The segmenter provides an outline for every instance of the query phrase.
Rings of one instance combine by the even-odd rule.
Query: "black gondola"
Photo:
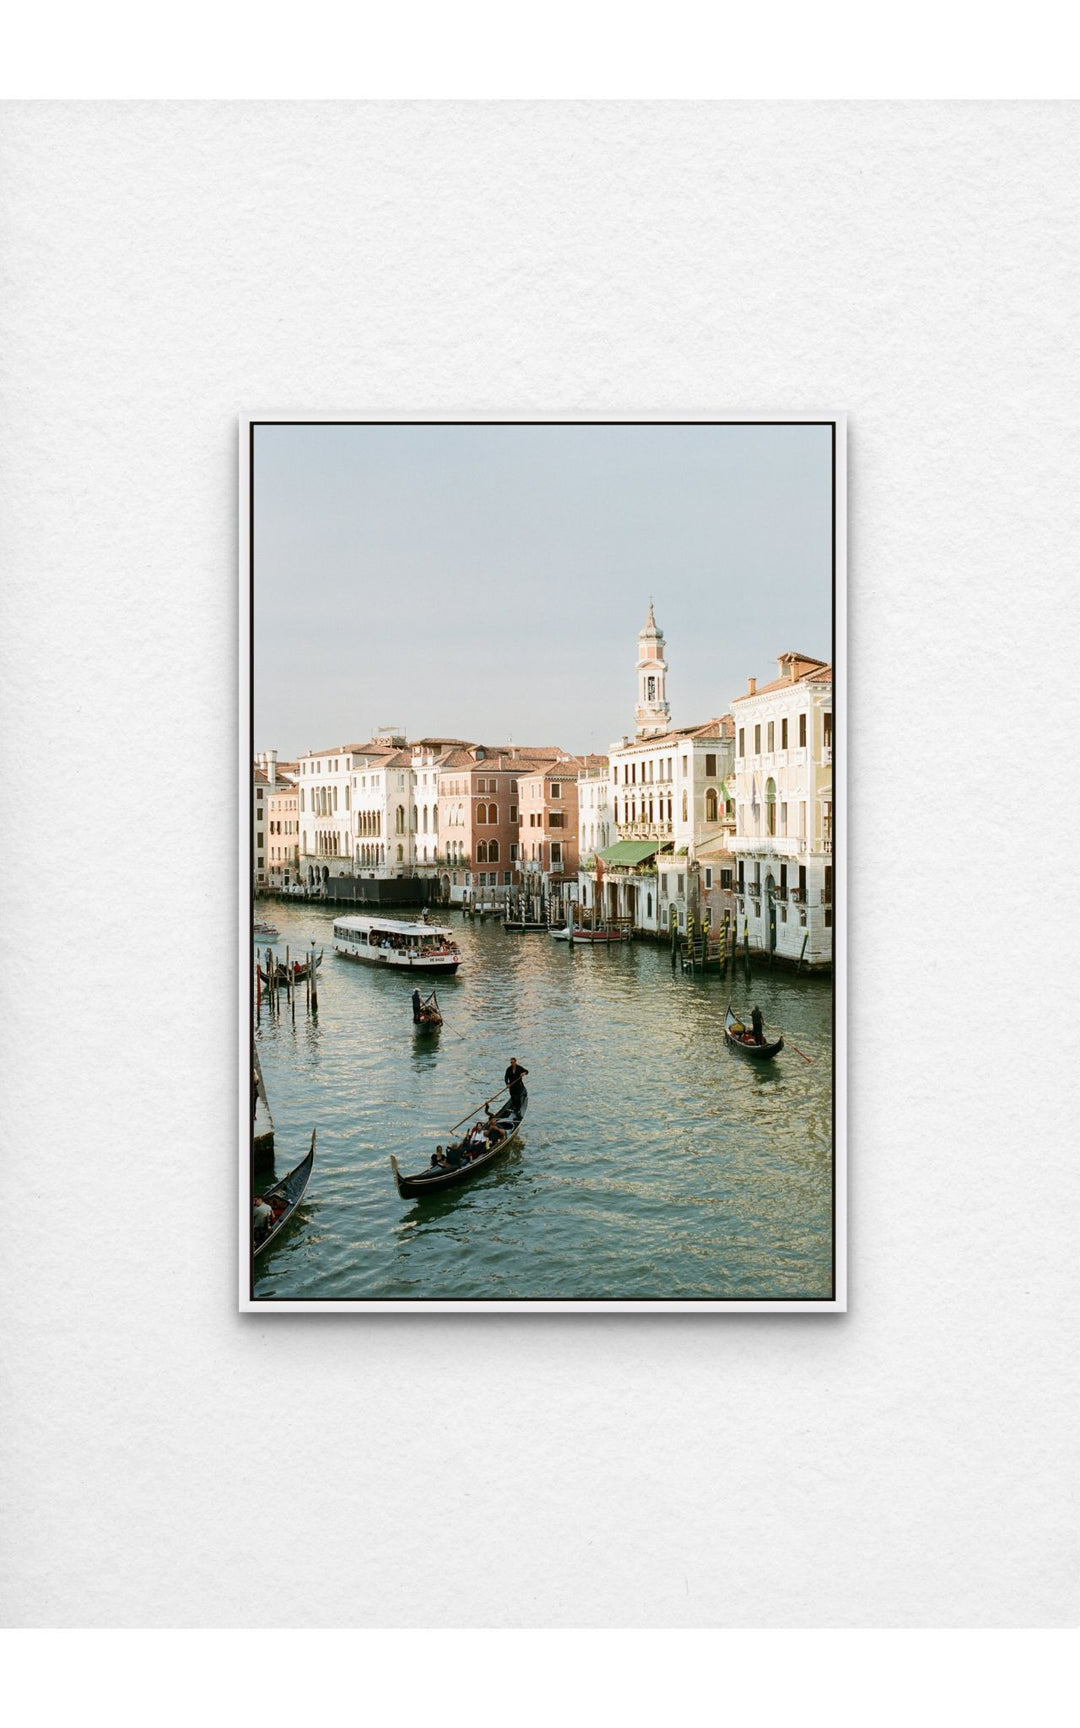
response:
[[[520,1112],[509,1104],[505,1105],[496,1118],[498,1125],[505,1130],[504,1138],[478,1156],[449,1170],[435,1164],[413,1176],[402,1176],[395,1156],[391,1155],[392,1168],[398,1191],[402,1198],[419,1198],[468,1182],[502,1156],[518,1140],[528,1101],[528,1094],[522,1086]],[[448,1154],[461,1149],[448,1146]]]
[[[308,958],[302,961],[296,960],[291,961],[291,968],[279,959],[275,959],[269,972],[264,965],[259,965],[259,977],[264,984],[270,983],[280,987],[287,987],[291,977],[294,986],[304,982],[312,970],[312,959]],[[323,953],[321,949],[314,958],[314,969],[321,968]]]
[[[434,990],[425,999],[418,990],[414,989],[412,996],[412,1014],[414,1026],[418,1032],[434,1032],[443,1026],[443,1018]]]
[[[253,1249],[255,1258],[277,1237],[288,1223],[304,1195],[309,1181],[314,1161],[317,1130],[313,1129],[310,1152],[296,1167],[277,1183],[264,1191],[262,1198],[272,1206],[276,1198],[285,1201],[284,1209],[276,1215],[271,1225],[264,1235],[254,1240]]]
[[[773,1057],[785,1046],[782,1035],[775,1042],[760,1044],[756,1043],[750,1030],[736,1017],[730,1003],[725,1014],[724,1029],[725,1037],[729,1045],[743,1055],[755,1060],[765,1060]]]

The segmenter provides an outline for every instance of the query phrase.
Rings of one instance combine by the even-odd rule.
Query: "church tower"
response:
[[[655,621],[653,605],[651,600],[646,625],[639,633],[638,678],[638,700],[636,712],[636,736],[641,740],[664,733],[670,729],[670,709],[666,696],[666,681],[667,663],[664,657],[664,638]]]

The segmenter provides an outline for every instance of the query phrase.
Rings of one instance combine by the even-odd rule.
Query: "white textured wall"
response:
[[[1061,105],[11,106],[2,112],[2,794],[10,841],[3,854],[2,1445],[4,1619],[16,1624],[1054,1625],[1077,1620],[1075,1463],[1077,1002],[1075,921],[1058,919],[1076,810],[1054,758],[1077,728],[1077,107]],[[239,1318],[234,1310],[236,412],[246,409],[454,407],[848,409],[851,417],[852,1307],[847,1318]],[[174,846],[199,805],[207,817],[206,867],[176,875]],[[48,784],[63,790],[63,829],[24,862]],[[1038,837],[1039,916],[1020,916]]]

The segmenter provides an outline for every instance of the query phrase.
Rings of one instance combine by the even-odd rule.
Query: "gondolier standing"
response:
[[[760,1046],[765,1044],[763,1025],[763,1017],[760,1008],[755,1005],[751,1015],[753,1035],[755,1043]]]
[[[518,1065],[516,1057],[511,1059],[504,1075],[504,1083],[509,1090],[509,1100],[516,1113],[521,1114],[523,1101],[526,1095],[524,1084],[524,1078],[529,1071]]]

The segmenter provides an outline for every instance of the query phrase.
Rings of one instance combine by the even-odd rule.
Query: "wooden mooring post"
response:
[[[316,966],[315,939],[312,937],[311,950],[309,960],[309,969],[311,993],[311,1010],[313,1017],[317,1016],[318,1010],[317,979]]]

